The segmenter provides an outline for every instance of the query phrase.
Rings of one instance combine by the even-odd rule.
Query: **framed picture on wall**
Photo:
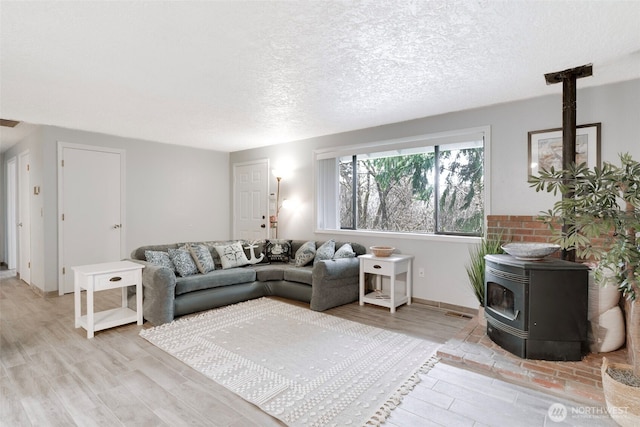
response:
[[[562,132],[561,128],[550,129],[528,132],[528,177],[538,174],[540,170],[544,169],[549,170],[552,166],[556,169],[562,169],[563,141]],[[600,166],[600,138],[601,123],[594,123],[592,124],[581,125],[576,127],[576,164],[586,163],[589,168]]]

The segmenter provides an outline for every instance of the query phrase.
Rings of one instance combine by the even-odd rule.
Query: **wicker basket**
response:
[[[612,363],[609,362],[606,357],[603,357],[603,363],[601,369],[602,380],[607,410],[612,419],[621,426],[626,427],[635,427],[640,426],[640,388],[626,385],[614,380],[607,372],[607,368],[611,367],[619,369],[632,369],[631,365]]]
[[[371,246],[370,249],[374,255],[374,256],[379,257],[388,257],[392,254],[395,249],[394,247],[386,246]]]

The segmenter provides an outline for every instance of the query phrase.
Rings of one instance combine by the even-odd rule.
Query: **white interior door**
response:
[[[17,269],[20,279],[31,285],[31,261],[31,226],[30,203],[30,153],[27,151],[20,154],[18,158],[18,234],[19,255],[18,258]]]
[[[122,207],[123,203],[123,163],[124,151],[62,144],[59,148],[60,161],[61,209],[61,244],[60,257],[62,276],[59,294],[74,292],[72,266],[117,261],[123,258],[122,249],[124,238]]]
[[[17,159],[14,157],[7,162],[7,172],[6,181],[7,187],[6,191],[7,197],[7,259],[8,269],[16,269],[17,249],[17,228],[18,224],[17,211]]]
[[[251,240],[264,239],[268,238],[268,160],[263,160],[248,164],[235,164],[233,168],[234,172],[234,229],[233,238]]]

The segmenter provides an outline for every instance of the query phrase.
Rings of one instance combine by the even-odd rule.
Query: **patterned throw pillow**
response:
[[[198,273],[198,269],[189,250],[184,249],[180,248],[178,249],[168,249],[169,256],[175,267],[178,274],[183,277],[193,275]]]
[[[333,257],[334,259],[345,258],[354,258],[356,255],[352,247],[349,243],[346,243],[340,247],[335,253]]]
[[[145,250],[145,257],[147,261],[155,265],[166,267],[175,272],[175,267],[173,263],[170,258],[168,253],[163,251],[157,251]]]
[[[317,249],[314,261],[314,264],[322,260],[329,260],[333,258],[335,251],[335,241],[331,239],[331,240],[325,242]]]
[[[266,240],[256,240],[251,242],[245,241],[242,245],[249,264],[268,264],[269,260],[266,254]]]
[[[316,254],[316,246],[315,241],[308,241],[302,245],[296,252],[295,257],[295,266],[300,267],[304,266],[311,262],[314,258]]]
[[[267,244],[266,249],[267,256],[270,262],[283,262],[288,263],[291,257],[291,240],[275,239],[273,240],[267,240]]]
[[[219,255],[223,269],[239,267],[249,264],[249,262],[243,250],[241,242],[236,242],[228,245],[224,245],[214,246]]]
[[[202,245],[192,245],[189,247],[189,251],[197,267],[199,272],[205,274],[211,271],[215,271],[215,265],[213,259],[209,250],[206,246]]]

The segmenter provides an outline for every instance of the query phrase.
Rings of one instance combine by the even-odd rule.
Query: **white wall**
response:
[[[279,235],[303,240],[307,238],[353,240],[368,246],[387,243],[416,256],[414,274],[414,294],[419,298],[475,308],[476,303],[468,287],[464,267],[468,257],[468,248],[476,240],[468,238],[380,238],[361,233],[349,236],[314,233],[312,155],[313,149],[376,141],[487,125],[491,126],[492,138],[491,205],[488,214],[510,214],[533,215],[550,207],[554,199],[529,188],[527,182],[527,131],[561,127],[561,95],[555,95],[437,116],[229,154],[181,147],[107,135],[45,126],[3,154],[1,172],[7,159],[27,149],[32,153],[32,186],[41,185],[40,196],[32,196],[33,284],[47,292],[57,291],[57,141],[126,149],[127,157],[127,251],[146,244],[196,240],[225,239],[231,237],[231,163],[269,158],[274,167],[285,161],[294,173],[282,182],[282,198],[297,198],[301,203],[295,212],[282,210]],[[640,160],[640,145],[638,127],[640,120],[640,79],[627,82],[578,90],[578,124],[602,122],[602,152],[604,160],[616,161],[618,152],[628,152]],[[1,221],[3,246],[0,256],[5,253],[5,223]],[[5,210],[5,189],[1,189],[0,209]],[[427,277],[419,278],[416,271],[421,267],[425,268]],[[274,178],[270,188],[275,189]]]
[[[427,237],[420,239],[396,237],[373,237],[366,233],[351,233],[347,236],[343,235],[314,233],[313,212],[313,170],[312,163],[313,149],[370,142],[489,125],[491,129],[491,202],[488,214],[534,215],[550,207],[555,199],[545,194],[535,192],[527,183],[527,135],[528,131],[562,127],[561,94],[424,118],[355,131],[287,143],[274,146],[232,153],[230,157],[231,164],[268,157],[274,166],[282,162],[290,165],[293,175],[281,183],[282,198],[296,197],[302,203],[295,212],[281,210],[279,236],[298,239],[306,238],[352,240],[368,246],[375,244],[390,244],[403,252],[415,255],[414,272],[414,294],[417,298],[476,308],[477,303],[468,287],[468,281],[464,267],[468,259],[468,248],[478,239],[464,238],[441,238]],[[578,90],[577,99],[577,124],[602,122],[602,159],[617,162],[617,153],[630,152],[635,159],[640,159],[640,145],[638,127],[640,120],[640,79],[621,83]],[[417,272],[422,266],[426,272],[425,278],[419,278]]]
[[[168,243],[182,241],[230,239],[230,188],[229,157],[228,153],[197,149],[48,126],[43,126],[28,140],[22,141],[5,153],[5,159],[28,148],[31,154],[31,186],[41,185],[40,196],[32,196],[32,284],[46,292],[57,291],[58,246],[57,235],[57,141],[89,145],[118,148],[126,150],[126,257],[134,249],[142,245]]]

